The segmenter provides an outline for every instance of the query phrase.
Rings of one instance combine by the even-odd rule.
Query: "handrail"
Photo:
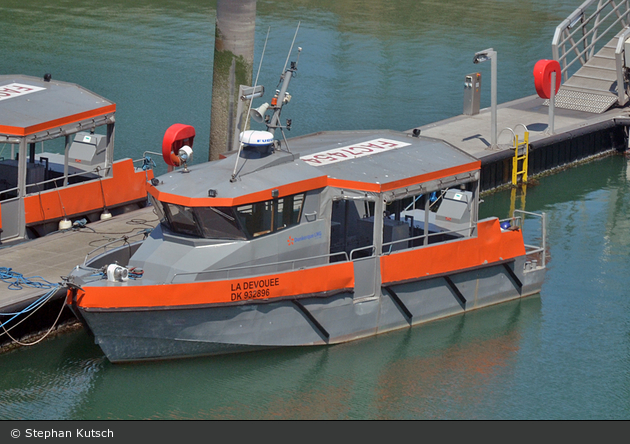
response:
[[[623,107],[629,99],[626,93],[624,70],[624,47],[625,42],[630,36],[630,27],[621,34],[620,33],[615,52],[616,69],[617,79],[617,85],[618,104]]]
[[[91,170],[74,173],[67,176],[61,176],[34,183],[26,184],[27,195],[28,193],[28,188],[39,186],[58,181],[80,176],[94,174],[99,178],[103,178],[107,177],[108,172],[111,168],[111,166],[104,168],[97,166]],[[19,187],[15,187],[10,189],[4,190],[0,190],[0,195],[6,193],[19,190]],[[142,159],[132,160],[132,163],[141,162],[145,162],[144,156]],[[161,153],[154,153],[149,151],[145,151],[145,153],[160,154]],[[101,175],[100,171],[104,171],[103,175]],[[57,184],[55,182],[55,188],[58,188]],[[97,178],[92,179],[96,180]]]
[[[455,230],[443,231],[434,233],[424,234],[397,240],[388,242],[382,244],[383,248],[389,246],[399,243],[407,242],[419,239],[429,238],[433,236],[463,232],[471,232],[475,228],[477,224],[475,223],[463,228]],[[386,253],[381,253],[385,255],[392,253],[391,249]],[[465,234],[463,238],[467,237]],[[417,247],[420,248],[425,245]]]
[[[559,25],[556,28],[552,42],[552,57],[561,64],[561,71],[565,81],[568,80],[568,69],[575,63],[579,61],[581,65],[586,64],[595,53],[596,45],[602,38],[611,38],[609,32],[614,29],[616,34],[628,25],[628,18],[630,14],[630,0],[587,0]],[[608,26],[608,20],[613,14],[617,17]],[[576,41],[574,37],[580,30],[582,36]],[[593,5],[595,9],[591,14],[589,11]],[[571,53],[575,53],[574,58],[569,57]],[[583,49],[579,49],[578,45],[583,45]],[[599,29],[607,25],[605,30]],[[567,49],[567,44],[571,46]],[[590,29],[586,28],[591,25]]]
[[[263,264],[257,264],[244,266],[234,267],[196,272],[188,272],[176,273],[173,275],[168,283],[171,284],[178,276],[195,276],[204,275],[210,273],[227,273],[228,277],[230,272],[242,270],[250,270],[254,268],[271,267],[286,264],[291,264],[290,270],[295,270],[298,262],[311,261],[315,259],[325,258],[329,258],[340,255],[345,256],[345,260],[348,261],[348,254],[345,252],[339,252],[316,256],[285,261],[281,261]]]
[[[155,152],[151,151],[144,151],[143,154],[142,158],[134,160],[132,160],[133,163],[146,162],[147,156],[147,154],[151,154],[155,155],[162,156],[162,153]]]
[[[118,238],[100,246],[88,252],[85,257],[83,265],[87,265],[88,260],[89,256],[98,251],[102,249],[106,252],[105,248],[115,243],[121,242],[128,243],[127,241],[131,238],[137,236],[141,234],[147,235],[147,230],[145,229],[132,234],[128,235]]]
[[[0,191],[0,195],[4,193],[8,193],[14,191],[18,191],[19,189],[19,187],[14,187],[14,188],[3,190]]]
[[[67,178],[80,176],[82,175],[95,174],[100,177],[102,177],[99,173],[100,170],[104,171],[109,168],[100,169],[96,168],[92,170],[76,173],[66,176],[61,176],[43,181],[35,183],[27,184],[26,188],[42,185],[59,180],[63,180]],[[56,183],[54,187],[57,187]]]
[[[530,212],[523,210],[515,209],[512,217],[520,219],[520,228],[523,229],[526,216],[532,216],[540,219],[541,227],[541,243],[539,246],[533,245],[525,245],[526,251],[526,255],[531,256],[540,253],[541,259],[541,264],[543,268],[546,266],[546,239],[547,235],[546,228],[546,212],[538,213]],[[517,214],[522,214],[522,216],[517,216]]]
[[[375,246],[373,245],[367,245],[369,246],[359,247],[354,249],[350,251],[350,260],[355,260],[354,255],[357,252],[370,249],[371,250],[370,255],[371,256],[369,257],[374,256],[375,250]]]

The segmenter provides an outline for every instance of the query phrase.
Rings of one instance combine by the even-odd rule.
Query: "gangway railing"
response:
[[[630,0],[587,0],[559,25],[557,27],[552,42],[552,57],[560,63],[563,79],[567,80],[569,76],[569,69],[576,63],[583,65],[590,60],[598,49],[603,45],[600,40],[608,41],[627,26],[630,13]]]
[[[629,57],[628,62],[625,62],[625,43],[628,38],[630,38],[630,28],[626,28],[622,33],[618,35],[618,39],[615,51],[615,59],[617,83],[618,87],[617,88],[618,102],[621,106],[625,105],[628,100],[628,96],[626,93],[627,85],[625,73],[625,67],[630,61],[630,54]],[[618,86],[623,84],[623,87]]]
[[[573,73],[583,66],[608,42],[617,37],[615,52],[618,102],[622,107],[627,102],[626,83],[624,74],[623,59],[624,43],[630,34],[625,30],[630,22],[630,0],[587,0],[556,28],[552,42],[552,57],[560,63],[562,79],[565,83]]]

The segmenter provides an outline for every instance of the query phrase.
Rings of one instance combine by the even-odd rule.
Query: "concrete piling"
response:
[[[256,0],[218,0],[217,4],[211,110],[209,160],[218,160],[221,154],[231,149],[232,137],[238,121],[236,114],[239,89],[239,85],[251,85],[253,69],[255,24],[256,14]]]

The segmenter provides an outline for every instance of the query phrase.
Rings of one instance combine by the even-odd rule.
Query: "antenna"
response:
[[[299,28],[301,22],[299,20],[296,29],[291,46],[286,59],[285,64],[283,68],[282,72],[283,76],[286,71],[286,68],[289,61],[290,56],[296,39]]]
[[[295,42],[301,22],[299,21],[292,41],[278,85],[280,89],[276,90],[276,97],[278,100],[277,104],[272,103],[274,106],[274,112],[269,124],[267,125],[268,129],[272,128],[275,134],[275,129],[280,129],[284,141],[288,152],[290,152],[283,127],[279,123],[280,115],[283,105],[287,103],[291,98],[287,91],[288,86],[291,78],[297,69],[297,65],[302,48],[298,47],[297,62],[291,62],[289,70],[287,67]],[[288,120],[287,125],[287,129],[289,129],[290,124]]]
[[[265,52],[269,34],[270,28],[269,26],[268,29],[260,61],[258,70],[254,84],[254,88],[256,88]],[[236,172],[241,152],[243,146],[243,142],[239,140],[239,148],[236,156],[236,160],[233,172],[230,181],[233,182],[236,180]],[[253,98],[252,98],[249,103],[248,111],[246,115],[246,119],[243,128],[246,129],[249,121],[249,116],[252,108]]]

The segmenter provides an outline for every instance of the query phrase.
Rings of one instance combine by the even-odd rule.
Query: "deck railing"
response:
[[[511,226],[514,227],[520,228],[523,233],[525,239],[525,222],[527,218],[534,219],[538,219],[540,226],[538,235],[539,243],[538,245],[534,245],[525,243],[526,256],[531,259],[534,260],[540,259],[540,266],[544,268],[546,265],[546,239],[547,235],[546,228],[546,213],[537,213],[516,209],[513,213],[513,217],[499,221],[502,222],[510,222]]]
[[[62,187],[67,186],[69,179],[84,176],[94,175],[95,177],[87,180],[95,180],[105,178],[107,178],[111,170],[111,166],[105,168],[99,165],[90,170],[81,171],[67,175],[63,175],[42,181],[26,184],[26,194],[32,194],[43,191],[49,191],[46,189],[38,189],[34,192],[28,190],[34,187],[41,188],[50,183],[55,184],[53,189],[57,189],[61,186],[56,182],[63,181]],[[144,169],[152,169],[153,164],[147,154],[161,155],[162,154],[150,151],[145,151],[142,158],[131,161],[135,164],[140,163],[148,167]],[[19,191],[19,187],[15,187],[8,189],[0,190],[0,200],[6,199],[1,195]]]
[[[616,35],[628,26],[630,15],[630,0],[587,0],[556,28],[552,43],[552,57],[560,63],[564,82],[568,80],[569,76],[592,58],[595,53]]]
[[[260,264],[256,264],[198,272],[183,272],[174,274],[168,283],[175,283],[179,278],[186,277],[192,277],[195,279],[187,279],[183,282],[188,282],[200,280],[204,280],[225,279],[257,275],[262,275],[275,272],[281,272],[292,271],[308,267],[307,262],[321,262],[319,265],[330,263],[330,258],[337,256],[343,256],[345,262],[349,260],[347,252],[340,252],[291,260]],[[264,268],[269,268],[269,271],[264,271]]]
[[[435,244],[430,240],[446,235],[453,236],[453,240],[460,240],[472,236],[477,224],[474,223],[460,229],[443,231],[414,236],[383,243],[383,255],[387,255],[401,250],[394,250],[394,246],[398,244],[412,242],[418,240],[422,240],[423,244],[416,247],[405,247],[402,249],[415,248],[421,248],[425,246]]]

